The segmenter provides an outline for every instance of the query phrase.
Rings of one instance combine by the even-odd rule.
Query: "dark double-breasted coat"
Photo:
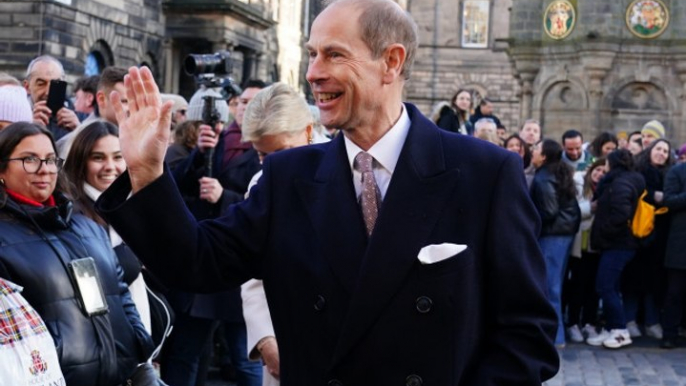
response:
[[[551,340],[557,328],[556,317],[546,297],[544,264],[536,241],[541,223],[529,198],[519,157],[480,140],[440,130],[411,105],[406,105],[412,124],[380,211],[374,232],[368,240],[357,202],[343,138],[278,153],[266,158],[262,178],[246,201],[231,208],[228,216],[198,224],[186,210],[168,172],[126,201],[130,183],[125,174],[101,198],[97,206],[147,266],[175,285],[194,290],[210,291],[236,286],[251,277],[262,277],[279,345],[283,386],[348,385],[539,385],[556,372],[559,358]],[[443,243],[467,245],[463,252],[434,264],[421,264],[416,257],[424,246]]]

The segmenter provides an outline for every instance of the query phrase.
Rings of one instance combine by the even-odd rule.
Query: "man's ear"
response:
[[[28,95],[29,94],[30,96],[29,82],[28,80],[24,80],[23,79],[22,84],[25,89]]]
[[[87,105],[93,107],[96,101],[96,96],[92,93],[86,93],[87,103]]]
[[[100,110],[104,109],[107,105],[107,96],[103,90],[98,90],[96,94],[96,101]]]
[[[390,84],[396,79],[401,76],[402,71],[406,58],[406,50],[404,46],[396,43],[388,46],[383,53],[384,62],[385,66],[383,79],[384,83]]]

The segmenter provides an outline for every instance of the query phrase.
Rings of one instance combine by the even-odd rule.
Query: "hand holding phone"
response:
[[[51,111],[54,117],[60,109],[64,106],[66,99],[66,94],[67,82],[59,79],[55,79],[50,81],[50,83],[47,101],[47,106]]]

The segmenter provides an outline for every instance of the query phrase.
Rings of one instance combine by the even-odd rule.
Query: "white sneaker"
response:
[[[583,328],[581,332],[587,339],[590,338],[594,338],[598,336],[598,333],[595,326],[588,324],[586,324]]]
[[[603,329],[602,329],[599,334],[598,332],[595,337],[590,337],[586,339],[586,343],[589,345],[594,346],[601,346],[606,339],[609,338],[610,334],[607,330]]]
[[[661,326],[659,323],[646,327],[646,335],[653,338],[660,340],[663,338],[663,331]]]
[[[631,344],[632,342],[628,329],[612,329],[610,332],[610,336],[603,342],[603,346],[607,348],[615,349]]]
[[[567,329],[568,336],[571,341],[576,343],[580,343],[584,341],[584,338],[578,325],[575,324]]]
[[[635,321],[631,321],[626,324],[626,329],[628,330],[630,337],[634,338],[636,337],[640,337],[643,335],[642,334],[636,322]]]

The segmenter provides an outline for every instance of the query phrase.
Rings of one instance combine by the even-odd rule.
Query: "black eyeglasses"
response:
[[[22,161],[23,169],[28,173],[34,174],[38,172],[41,168],[44,163],[48,168],[53,168],[56,170],[50,170],[49,173],[56,173],[60,171],[64,163],[63,159],[56,157],[52,157],[44,159],[39,158],[34,156],[27,156],[27,157],[7,159],[6,158],[5,162],[12,161]]]

